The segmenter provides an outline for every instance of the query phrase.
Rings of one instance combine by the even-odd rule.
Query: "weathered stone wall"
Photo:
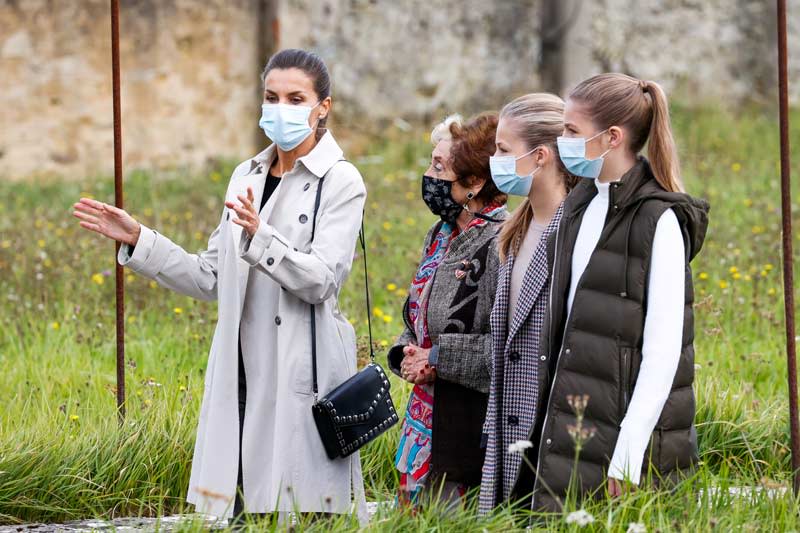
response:
[[[319,52],[330,64],[334,81],[334,94],[350,119],[368,120],[401,116],[425,120],[449,111],[475,110],[485,106],[493,107],[513,95],[528,91],[538,85],[539,32],[538,25],[541,0],[452,1],[408,0],[396,1],[347,0],[288,0],[280,6],[281,46],[311,48]]]
[[[776,14],[774,2],[759,0],[598,0],[585,3],[583,23],[574,29],[567,40],[572,46],[569,56],[590,58],[589,68],[582,71],[572,71],[568,81],[574,82],[591,73],[613,70],[628,72],[638,77],[662,81],[667,88],[696,101],[720,99],[729,103],[737,103],[744,99],[775,101],[777,77]],[[791,59],[790,78],[797,79],[800,72],[800,42],[796,38],[800,23],[800,0],[789,0]],[[792,88],[795,101],[800,93],[800,85],[796,84]]]
[[[122,0],[121,44],[124,168],[196,166],[215,156],[242,156],[254,149],[258,107],[259,64],[255,0]],[[0,178],[14,178],[26,175],[56,173],[70,176],[110,172],[113,167],[113,140],[111,90],[110,20],[108,0],[0,0]]]
[[[734,105],[746,98],[772,102],[775,92],[774,6],[760,0],[439,0],[122,0],[121,23],[124,168],[196,167],[215,157],[242,158],[261,148],[266,141],[257,127],[260,93],[258,75],[273,46],[310,48],[323,55],[332,70],[336,105],[334,125],[338,128],[373,129],[396,117],[428,123],[450,111],[470,112],[497,107],[514,95],[554,86],[552,73],[540,68],[543,53],[561,67],[556,85],[564,89],[588,75],[606,70],[620,70],[662,82],[670,92],[696,101],[717,100]],[[110,172],[113,164],[108,0],[0,0],[0,179],[52,173],[68,176]],[[790,79],[800,80],[800,0],[790,0]],[[555,6],[566,24],[543,18],[546,8]],[[798,102],[800,82],[791,86],[793,101]]]
[[[425,0],[382,1],[360,0],[290,0],[281,4],[282,45],[312,48],[321,52],[333,65],[336,96],[350,109],[357,109],[371,118],[395,114],[418,116],[450,109],[475,111],[482,106],[498,106],[509,96],[550,86],[547,79],[540,79],[539,66],[542,40],[560,40],[563,52],[559,59],[563,70],[560,93],[589,75],[606,71],[624,71],[643,78],[657,80],[679,97],[736,104],[743,99],[774,101],[776,93],[775,3],[762,0],[517,0],[432,2]],[[800,0],[789,0],[790,79],[800,81]],[[557,4],[564,21],[542,21],[547,1]],[[800,82],[790,87],[795,103],[800,96]]]

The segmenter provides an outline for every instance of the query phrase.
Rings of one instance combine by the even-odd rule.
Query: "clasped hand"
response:
[[[409,344],[403,348],[404,357],[400,366],[401,375],[406,381],[416,384],[421,384],[433,382],[436,376],[436,370],[429,365],[429,355],[430,349],[424,349],[413,344]]]

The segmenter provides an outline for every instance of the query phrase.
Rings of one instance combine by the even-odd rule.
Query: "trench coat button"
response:
[[[509,415],[507,420],[509,425],[515,426],[519,424],[519,420],[517,416],[515,415]]]
[[[307,191],[310,187],[310,183],[306,183],[303,188],[304,191]]]
[[[275,324],[279,326],[280,324],[281,326],[281,318],[280,316],[276,316],[275,319]]]
[[[230,214],[229,210],[226,214],[226,220],[229,220],[230,218]]]
[[[305,224],[308,220],[308,219],[307,215],[303,214],[302,213],[299,217],[299,221],[301,224]]]
[[[552,440],[553,439],[549,438],[547,440],[546,438],[546,443],[548,446],[552,444]]]
[[[270,257],[269,257],[266,262],[268,266],[272,266],[274,263],[274,258]]]
[[[514,362],[519,360],[520,359],[520,355],[518,352],[514,351],[509,354],[509,359]]]

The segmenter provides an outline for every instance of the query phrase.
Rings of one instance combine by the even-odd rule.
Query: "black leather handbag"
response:
[[[388,376],[375,360],[371,328],[369,287],[363,220],[359,236],[364,263],[366,304],[369,333],[370,364],[331,391],[323,399],[318,397],[316,330],[315,306],[311,305],[311,326],[312,370],[314,402],[312,409],[313,416],[326,452],[330,459],[343,458],[351,454],[373,440],[399,421],[389,390],[390,386]],[[311,239],[313,241],[324,176],[319,180],[316,195]]]

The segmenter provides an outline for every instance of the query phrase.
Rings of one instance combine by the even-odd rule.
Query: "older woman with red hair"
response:
[[[434,147],[430,165],[422,179],[422,196],[429,209],[440,218],[429,231],[424,242],[421,261],[411,283],[403,311],[405,329],[389,352],[389,368],[414,385],[407,408],[395,461],[400,477],[399,502],[414,505],[437,498],[457,505],[468,489],[479,485],[484,454],[481,437],[490,380],[491,341],[489,321],[497,283],[498,258],[495,236],[507,213],[505,206],[507,196],[499,191],[491,178],[488,160],[494,151],[497,114],[485,113],[463,123],[458,116],[450,117],[434,129],[431,137]]]

